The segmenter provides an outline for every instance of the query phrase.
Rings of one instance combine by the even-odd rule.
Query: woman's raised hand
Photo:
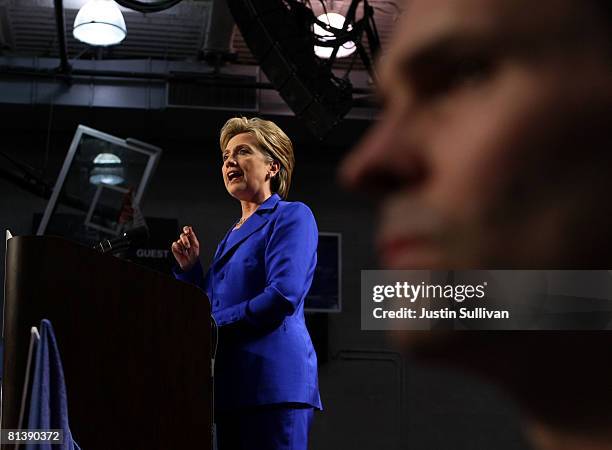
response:
[[[183,271],[188,271],[194,266],[198,259],[200,247],[199,242],[191,226],[184,226],[183,231],[177,241],[173,242],[171,249],[174,256],[177,262]]]

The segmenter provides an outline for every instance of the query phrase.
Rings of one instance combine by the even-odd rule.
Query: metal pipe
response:
[[[247,87],[259,89],[274,89],[271,83],[255,82],[240,82],[219,78],[214,78],[207,74],[190,74],[176,73],[164,74],[160,73],[138,72],[101,70],[79,69],[72,69],[70,73],[70,77],[89,77],[112,78],[136,80],[157,81],[161,82],[172,81],[179,81],[208,84],[220,87]],[[47,78],[62,78],[62,76],[57,74],[54,70],[44,69],[38,69],[23,67],[0,66],[0,77],[24,77]]]
[[[66,41],[65,26],[65,21],[63,4],[63,0],[54,0],[54,5],[56,21],[56,26],[60,58],[60,72],[67,75],[70,73],[71,69],[68,59],[67,45]]]
[[[75,77],[90,77],[149,80],[161,82],[178,81],[203,84],[218,87],[229,87],[258,89],[275,90],[275,88],[271,83],[257,82],[242,82],[212,77],[206,74],[201,75],[196,73],[187,74],[183,73],[172,73],[168,74],[141,72],[113,71],[105,70],[72,69],[69,75],[65,73],[63,77],[72,79]],[[46,69],[18,68],[7,66],[0,66],[0,77],[62,78],[62,75],[58,75],[55,71]],[[352,92],[358,94],[372,94],[374,90],[366,88],[353,88]]]

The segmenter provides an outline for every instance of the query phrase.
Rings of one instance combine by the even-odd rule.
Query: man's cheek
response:
[[[431,193],[432,200],[451,217],[462,218],[461,222],[468,222],[480,221],[490,208],[492,204],[498,203],[507,189],[511,178],[502,159],[495,159],[495,149],[480,147],[480,153],[474,151],[475,146],[462,152],[460,148],[456,147],[455,157],[450,157],[439,165],[439,171],[432,186]]]
[[[432,145],[433,162],[432,167],[435,195],[447,203],[446,208],[457,210],[468,216],[478,216],[489,203],[498,201],[512,181],[522,177],[522,150],[518,145],[517,132],[521,126],[516,119],[520,114],[502,98],[495,101],[481,101],[465,102],[462,113],[449,118],[444,124],[444,133],[435,133]]]

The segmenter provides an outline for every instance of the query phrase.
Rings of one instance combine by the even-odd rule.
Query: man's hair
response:
[[[270,162],[277,161],[280,166],[280,170],[271,180],[271,186],[272,192],[276,192],[284,199],[286,199],[290,188],[293,169],[294,169],[295,161],[292,142],[289,138],[274,122],[265,120],[258,118],[235,117],[228,120],[220,131],[220,145],[222,153],[226,148],[228,143],[234,136],[244,133],[251,133],[256,139],[261,150]]]
[[[612,29],[612,2],[609,0],[593,0],[595,5],[603,15],[603,18],[608,29]]]
[[[608,35],[611,49],[612,49],[612,0],[590,0],[589,2],[593,6],[595,13],[599,16],[601,20],[601,24],[605,29],[605,33]],[[576,0],[582,2],[585,0]]]

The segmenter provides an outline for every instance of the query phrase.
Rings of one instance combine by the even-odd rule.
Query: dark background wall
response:
[[[310,319],[314,333],[327,341],[318,343],[320,362],[320,387],[325,410],[315,416],[311,449],[333,449],[526,449],[515,405],[492,386],[462,374],[439,368],[425,368],[400,355],[388,338],[381,332],[361,331],[359,298],[360,270],[377,267],[370,240],[375,226],[373,205],[359,195],[343,192],[336,183],[336,171],[340,160],[364,128],[360,126],[335,137],[333,145],[326,146],[306,137],[294,121],[284,118],[281,123],[295,139],[297,166],[289,199],[304,201],[314,212],[320,231],[340,232],[343,236],[343,309],[341,313]],[[0,149],[37,168],[45,168],[44,175],[49,182],[54,182],[78,122],[123,137],[131,137],[163,147],[164,154],[144,200],[143,209],[146,216],[176,218],[180,224],[189,224],[195,228],[202,244],[202,261],[206,265],[227,227],[240,216],[240,206],[226,192],[221,179],[217,132],[225,118],[202,119],[198,138],[191,137],[192,131],[161,136],[158,130],[140,124],[130,129],[124,121],[98,120],[89,113],[75,119],[57,112],[49,120],[1,129]],[[0,231],[8,228],[15,234],[31,234],[32,214],[43,211],[47,202],[0,178]],[[4,244],[0,250],[0,272],[4,281]],[[9,167],[5,161],[0,160],[0,167]]]

